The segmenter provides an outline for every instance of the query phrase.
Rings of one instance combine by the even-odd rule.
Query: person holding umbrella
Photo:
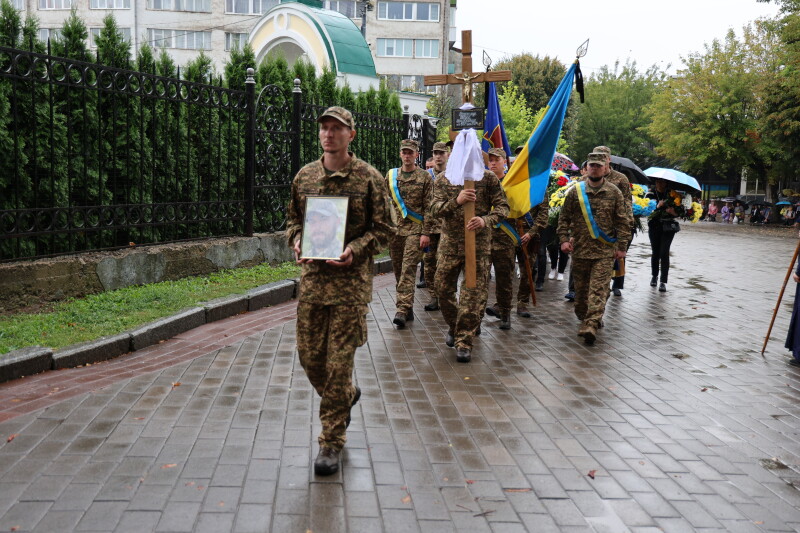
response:
[[[648,222],[648,235],[650,240],[652,253],[651,258],[651,276],[650,287],[656,287],[660,271],[659,292],[666,292],[670,262],[669,258],[670,248],[675,235],[680,229],[679,224],[675,218],[682,215],[682,207],[675,204],[668,187],[669,181],[657,177],[654,188],[647,193],[646,198],[655,200],[657,204],[655,209]]]

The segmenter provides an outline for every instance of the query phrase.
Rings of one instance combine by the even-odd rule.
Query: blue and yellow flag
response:
[[[487,107],[483,137],[481,143],[481,150],[486,153],[490,148],[502,148],[505,152],[507,157],[511,156],[511,152],[505,131],[499,104],[498,96],[494,82],[490,82],[486,97]]]
[[[502,184],[507,196],[510,207],[509,218],[518,218],[543,201],[545,192],[549,182],[551,166],[556,150],[568,104],[571,96],[574,78],[579,67],[577,58],[564,77],[547,105],[545,112],[507,174]]]

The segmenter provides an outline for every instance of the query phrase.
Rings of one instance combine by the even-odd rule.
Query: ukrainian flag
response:
[[[483,137],[481,143],[481,148],[483,152],[487,153],[490,148],[502,148],[505,152],[507,157],[511,155],[511,152],[505,131],[500,109],[498,97],[494,81],[490,82],[486,97],[487,107]]]
[[[563,124],[565,115],[572,92],[573,82],[579,63],[577,58],[565,75],[549,102],[545,112],[504,179],[502,184],[508,199],[510,207],[509,218],[518,218],[543,201],[545,192],[549,182],[551,166]]]

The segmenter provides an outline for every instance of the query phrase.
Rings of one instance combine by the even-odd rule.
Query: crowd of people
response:
[[[303,167],[294,178],[287,213],[287,240],[302,267],[298,298],[296,343],[300,362],[320,398],[320,450],[314,465],[317,475],[330,475],[339,470],[339,454],[344,445],[352,407],[358,402],[362,391],[352,382],[355,349],[367,341],[366,315],[372,292],[373,256],[389,248],[396,282],[396,307],[392,322],[399,329],[413,321],[417,268],[421,261],[430,298],[424,307],[427,312],[440,311],[448,327],[443,343],[454,350],[457,363],[470,362],[474,337],[479,336],[484,315],[499,319],[499,329],[510,330],[512,310],[520,320],[532,317],[528,305],[547,278],[564,281],[567,263],[571,263],[568,294],[579,322],[576,334],[592,346],[603,323],[604,308],[612,289],[619,296],[624,285],[624,261],[635,229],[629,178],[611,169],[611,151],[602,145],[595,148],[581,168],[581,174],[566,192],[557,224],[549,222],[546,200],[518,218],[509,218],[509,204],[502,186],[509,165],[503,148],[490,148],[486,162],[476,140],[462,132],[452,148],[444,143],[434,143],[430,169],[418,168],[418,142],[406,139],[399,144],[399,166],[382,174],[348,150],[357,132],[350,111],[332,106],[318,117],[322,158]],[[679,227],[676,218],[682,214],[669,195],[668,181],[658,180],[651,197],[656,205],[649,230],[653,252],[651,285],[665,293],[668,279],[670,244]],[[305,255],[307,238],[320,250],[330,250],[330,241],[340,234],[342,238],[328,255]],[[475,174],[467,187],[457,174],[468,167]],[[468,259],[466,236],[474,238],[474,266]],[[489,305],[489,273],[494,272],[495,288],[494,301]],[[518,262],[522,269],[515,299],[513,295]],[[336,214],[336,202],[344,201],[347,209]],[[467,281],[458,284],[463,273]]]
[[[741,224],[760,225],[775,224],[787,226],[793,226],[796,222],[800,203],[794,204],[787,201],[774,206],[765,202],[752,201],[749,205],[739,200],[728,201],[722,200],[702,200],[704,214],[701,219],[710,222],[719,222],[729,224]]]

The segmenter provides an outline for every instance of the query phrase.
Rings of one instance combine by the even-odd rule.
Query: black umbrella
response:
[[[771,203],[764,200],[762,200],[754,199],[747,202],[748,207],[749,206],[757,205],[764,206],[772,206],[775,205]]]
[[[650,184],[651,180],[644,173],[641,168],[636,165],[633,161],[627,158],[611,155],[611,167],[616,170],[625,174],[632,183],[645,184]]]

